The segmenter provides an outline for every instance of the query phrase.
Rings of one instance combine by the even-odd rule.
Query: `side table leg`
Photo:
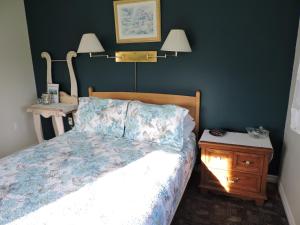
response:
[[[63,118],[60,116],[53,116],[52,119],[52,121],[56,137],[57,136],[62,135],[64,133],[64,129]]]
[[[37,138],[39,143],[42,143],[44,140],[43,133],[42,129],[41,122],[40,114],[37,114],[33,113],[33,118],[34,126]]]

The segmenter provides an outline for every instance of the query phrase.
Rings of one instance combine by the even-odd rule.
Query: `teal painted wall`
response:
[[[231,0],[227,1],[221,0],[206,1],[198,0],[162,0],[162,40],[164,40],[171,28],[182,28],[186,30],[193,50],[192,54],[184,54],[178,58],[170,58],[154,64],[138,64],[138,85],[139,91],[194,95],[195,89],[202,91],[201,128],[223,127],[239,131],[244,131],[244,127],[262,125],[271,131],[271,139],[275,149],[275,156],[270,166],[270,172],[278,175],[279,169],[280,157],[288,100],[299,15],[299,2],[295,0]],[[64,58],[66,53],[70,50],[76,50],[82,34],[88,32],[93,32],[97,34],[105,48],[111,52],[115,50],[155,50],[160,48],[162,43],[116,45],[115,37],[112,0],[42,0],[25,0],[27,18],[38,96],[46,89],[46,65],[39,55],[43,51],[49,51],[54,58]],[[76,59],[74,65],[78,80],[80,96],[87,96],[87,86],[92,86],[99,91],[134,91],[134,64],[118,64],[102,58],[89,59],[87,55],[79,55]],[[53,66],[54,82],[61,84],[62,90],[69,91],[70,87],[66,64],[58,63]],[[49,128],[51,124],[49,120],[43,122],[45,126],[45,135],[48,139],[53,136],[53,131]]]

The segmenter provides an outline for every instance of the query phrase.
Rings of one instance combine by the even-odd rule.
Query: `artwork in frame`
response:
[[[161,21],[160,4],[160,0],[120,0],[118,1],[114,1],[114,15],[115,19],[116,39],[117,43],[131,43],[154,42],[161,42]]]
[[[48,95],[49,93],[51,97],[51,103],[55,104],[59,103],[59,84],[48,83],[47,88]]]

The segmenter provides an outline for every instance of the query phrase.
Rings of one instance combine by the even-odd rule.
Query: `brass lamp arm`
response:
[[[165,58],[166,59],[168,57],[177,57],[178,56],[178,52],[174,52],[174,54],[170,54],[158,55],[155,57],[148,56],[148,58]]]
[[[103,55],[99,54],[95,54],[89,53],[90,58],[101,57],[106,57],[108,59],[112,59],[121,58],[116,56]]]

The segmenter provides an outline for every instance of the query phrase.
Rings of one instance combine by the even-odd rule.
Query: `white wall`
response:
[[[23,0],[0,0],[0,158],[28,146],[37,143],[33,127],[32,117],[33,116],[26,112],[26,107],[35,101],[36,97],[36,91],[34,77],[31,54],[26,20],[24,4]]]
[[[289,104],[284,137],[283,160],[281,176],[280,181],[280,190],[281,196],[284,202],[286,211],[291,225],[295,224],[300,225],[300,161],[300,135],[291,130],[290,126],[290,122],[291,108],[295,87],[297,72],[299,64],[300,56],[300,26],[298,32],[298,37],[296,49],[296,53],[291,86]]]

